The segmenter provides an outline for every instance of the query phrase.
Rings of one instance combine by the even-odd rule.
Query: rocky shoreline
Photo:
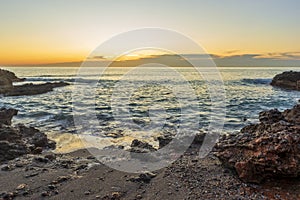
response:
[[[32,127],[28,127],[22,124],[12,124],[11,119],[19,113],[15,109],[0,108],[0,199],[8,200],[13,199],[101,199],[105,200],[136,199],[216,199],[224,200],[241,199],[282,199],[287,200],[300,198],[300,104],[282,112],[276,109],[260,112],[259,117],[259,123],[249,125],[243,128],[239,133],[222,136],[210,154],[204,158],[199,158],[199,150],[207,133],[199,133],[187,151],[177,160],[167,167],[157,171],[134,174],[114,170],[101,163],[86,148],[71,153],[63,154],[54,153],[50,150],[55,149],[55,142],[47,138],[47,135]],[[0,87],[2,94],[21,95],[34,94],[25,92],[36,86],[33,85],[24,85],[17,89],[11,89],[10,85],[3,87],[4,83],[12,83],[16,81],[24,81],[8,71],[0,70],[0,77],[5,74],[6,79],[0,79]],[[158,149],[147,143],[136,139],[132,141],[129,151],[142,154],[139,159],[143,159],[142,153],[153,152],[165,146],[173,139],[174,135],[164,135],[157,138],[159,145]],[[45,86],[44,92],[56,85],[52,84]],[[278,80],[275,76],[274,81]]]
[[[9,160],[13,159],[26,154],[40,154],[44,150],[55,149],[55,142],[48,139],[46,135],[38,130],[32,127],[27,127],[22,124],[18,124],[15,126],[11,126],[11,120],[13,116],[17,115],[18,111],[14,109],[1,108],[0,111],[0,163]]]
[[[26,80],[23,78],[19,78],[12,72],[6,70],[0,69],[0,95],[5,96],[17,96],[30,95],[34,95],[46,93],[51,91],[55,88],[57,87],[61,87],[69,85],[68,83],[62,82],[47,83],[41,84],[30,84],[32,83],[15,86],[12,84],[15,82],[21,82]]]
[[[216,146],[216,155],[222,162],[226,166],[235,170],[237,173],[240,179],[246,182],[259,183],[270,178],[297,178],[300,174],[300,105],[295,105],[292,109],[288,109],[283,112],[278,111],[277,109],[261,112],[259,116],[260,123],[248,125],[241,130],[239,134],[235,135],[225,135]]]
[[[36,129],[27,127],[23,125],[11,126],[10,118],[18,113],[11,109],[1,109],[1,113],[7,113],[5,120],[2,116],[0,130],[0,142],[13,145],[0,145],[0,166],[1,185],[0,198],[5,199],[146,199],[256,199],[300,199],[300,179],[298,179],[299,164],[299,135],[300,105],[296,105],[294,108],[281,112],[274,110],[267,111],[260,113],[260,123],[247,126],[237,135],[224,136],[215,147],[214,151],[205,158],[201,159],[198,154],[204,135],[198,135],[186,153],[168,167],[154,172],[146,172],[139,174],[132,174],[114,170],[102,164],[85,149],[66,154],[55,154],[48,150],[54,147],[54,143]],[[130,151],[137,152],[157,151],[151,145],[134,139]],[[160,148],[167,144],[170,138],[160,138]],[[16,146],[21,147],[24,151],[19,151]],[[15,154],[7,154],[10,150]]]

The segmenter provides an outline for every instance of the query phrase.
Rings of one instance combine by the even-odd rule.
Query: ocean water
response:
[[[64,81],[72,84],[68,87],[55,88],[53,92],[32,96],[8,97],[0,97],[0,107],[11,107],[19,110],[18,116],[14,118],[14,123],[23,123],[40,129],[58,142],[61,149],[70,150],[80,147],[78,140],[73,138],[78,134],[97,134],[104,142],[102,147],[116,144],[129,145],[133,138],[145,140],[157,147],[157,142],[154,137],[170,132],[176,133],[176,129],[180,123],[181,106],[170,89],[161,86],[167,82],[174,85],[189,84],[197,96],[198,115],[200,116],[199,129],[203,131],[207,131],[208,120],[210,116],[210,99],[205,82],[193,68],[176,68],[179,74],[183,74],[187,82],[182,82],[168,76],[167,71],[154,66],[150,71],[155,72],[155,85],[150,82],[136,89],[130,99],[128,106],[130,112],[118,117],[125,118],[130,118],[140,129],[124,126],[114,112],[114,105],[122,109],[123,103],[112,105],[112,94],[118,91],[115,87],[119,82],[120,78],[127,72],[129,68],[109,68],[101,77],[92,71],[77,79],[76,84],[88,85],[92,81],[97,81],[97,90],[94,98],[89,101],[82,102],[84,108],[93,108],[100,123],[92,130],[81,131],[74,125],[72,107],[72,93],[78,68],[68,67],[10,67],[5,69],[15,72],[17,76],[26,78],[26,82],[37,83],[42,83],[50,81]],[[300,70],[300,68],[276,67],[220,67],[219,70],[224,83],[226,94],[225,104],[226,116],[223,133],[236,132],[246,125],[257,121],[258,113],[264,110],[276,108],[283,110],[292,107],[300,98],[300,92],[284,90],[270,86],[269,84],[275,75],[287,70]],[[158,120],[162,128],[153,134],[141,130],[149,124],[151,120]],[[158,104],[163,112],[156,112],[150,117],[149,109]],[[137,76],[132,83],[145,82],[145,76]]]

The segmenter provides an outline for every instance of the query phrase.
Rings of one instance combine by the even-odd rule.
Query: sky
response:
[[[169,29],[177,31],[191,38],[204,48],[210,54],[224,58],[239,58],[265,60],[284,60],[288,63],[300,60],[300,28],[299,24],[300,14],[300,0],[255,0],[251,1],[233,0],[188,0],[184,1],[180,0],[85,0],[0,0],[0,65],[18,65],[71,62],[78,62],[84,60],[100,44],[117,34],[135,29],[146,27],[156,27]],[[193,54],[193,48],[188,52],[179,52],[185,54]],[[180,43],[177,47],[180,51]]]

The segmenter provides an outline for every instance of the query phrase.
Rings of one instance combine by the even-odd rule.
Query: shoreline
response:
[[[40,198],[52,199],[137,199],[229,199],[296,199],[300,197],[300,180],[295,179],[287,181],[283,179],[269,180],[259,185],[243,183],[236,175],[235,173],[223,167],[221,163],[216,157],[211,154],[205,158],[201,159],[198,156],[199,144],[193,144],[185,154],[179,159],[166,168],[153,172],[154,176],[141,178],[141,174],[131,174],[114,170],[98,162],[94,157],[90,155],[87,149],[82,149],[66,154],[54,154],[48,152],[42,155],[30,156],[32,155],[26,155],[14,160],[8,162],[13,168],[9,170],[3,170],[4,166],[2,164],[0,172],[2,179],[1,189],[8,194],[16,193],[14,199],[42,199]]]
[[[21,124],[11,126],[12,117],[19,111],[12,109],[1,109],[0,124],[0,142],[5,145],[1,146],[0,178],[0,199],[131,199],[241,199],[300,199],[300,180],[298,174],[298,145],[300,140],[298,136],[300,128],[300,104],[281,112],[276,109],[261,112],[258,118],[260,122],[245,126],[239,133],[223,136],[215,146],[212,152],[204,158],[199,158],[199,150],[207,133],[200,133],[195,137],[194,141],[185,153],[168,166],[154,172],[128,173],[112,169],[102,163],[93,156],[76,135],[59,135],[57,139],[60,146],[56,146],[52,138],[32,127],[27,127]],[[154,152],[166,145],[175,137],[167,134],[157,137],[159,145],[155,147],[148,143],[131,138],[129,152],[140,153]],[[60,141],[65,141],[67,137],[72,137],[67,139],[72,141],[69,147],[70,152],[59,153],[59,147],[65,145]],[[136,159],[144,160],[143,154]],[[181,147],[180,141],[176,149]],[[182,141],[186,140],[182,137]]]

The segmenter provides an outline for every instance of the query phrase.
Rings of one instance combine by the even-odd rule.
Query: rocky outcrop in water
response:
[[[298,177],[300,174],[300,105],[297,105],[290,109],[281,112],[276,109],[268,111],[260,112],[259,117],[260,123],[246,126],[237,135],[233,135],[224,136],[216,146],[215,149],[215,154],[225,166],[232,168],[236,171],[240,179],[246,182],[251,182],[258,183],[268,178]]]
[[[35,85],[33,84],[26,84],[19,86],[14,86],[13,89],[10,90],[5,93],[4,92],[4,96],[17,96],[30,95],[34,95],[46,93],[52,91],[53,91],[53,89],[57,87],[61,87],[69,85],[68,83],[62,82],[58,82],[54,83],[47,83]]]
[[[0,78],[4,77],[8,79],[12,82],[20,82],[25,80],[25,78],[21,78],[17,77],[14,73],[7,70],[0,69]]]
[[[18,78],[15,74],[6,70],[0,69],[0,94],[3,93],[4,93],[11,90],[12,88],[13,90],[13,82],[19,82],[25,80],[23,79]]]
[[[300,72],[288,71],[289,72],[284,72],[275,76],[272,81],[271,84],[273,86],[274,86],[286,89],[295,90],[300,90]]]
[[[7,96],[17,96],[30,95],[34,95],[46,93],[51,91],[55,88],[57,87],[61,87],[69,85],[68,83],[62,82],[47,83],[34,85],[35,84],[27,84],[15,86],[13,86],[14,81],[15,82],[20,82],[25,80],[26,79],[19,78],[13,73],[6,70],[4,70],[0,69],[0,95]]]
[[[14,127],[10,126],[12,117],[17,114],[17,110],[13,109],[9,109],[1,108],[0,111],[0,162],[13,159],[22,155],[31,153],[36,154],[41,153],[45,149],[55,149],[55,142],[48,139],[46,135],[38,130],[32,127],[27,127],[21,124]]]

